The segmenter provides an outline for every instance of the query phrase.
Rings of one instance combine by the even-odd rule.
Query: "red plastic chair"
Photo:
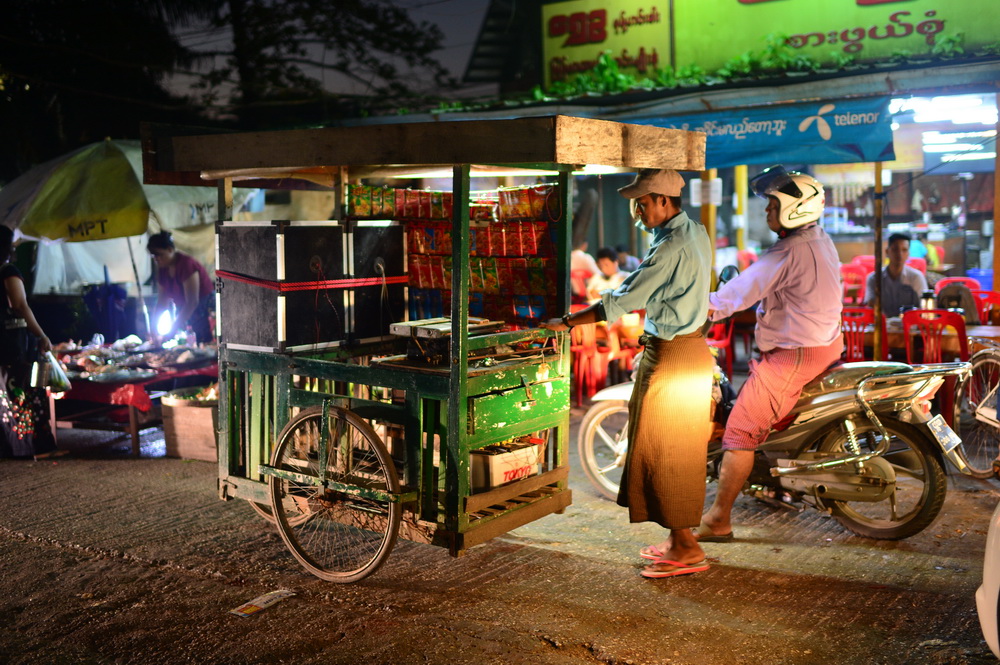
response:
[[[937,267],[943,265],[945,260],[945,248],[942,246],[933,245],[935,246],[931,246],[936,255],[937,259]]]
[[[922,274],[926,275],[927,271],[927,263],[926,259],[922,258],[910,257],[912,258],[907,259],[906,264],[915,269],[920,271]]]
[[[859,255],[852,258],[852,263],[856,265],[860,265],[864,267],[868,273],[874,272],[875,268],[875,259],[874,255]]]
[[[734,321],[731,317],[726,321],[713,324],[706,336],[706,341],[709,346],[721,350],[725,355],[724,359],[727,376],[732,378],[733,372],[733,347],[732,343],[734,326]]]
[[[586,303],[586,285],[594,273],[588,270],[577,269],[570,272],[571,300],[574,303]]]
[[[845,362],[856,362],[875,359],[865,355],[865,331],[868,326],[874,327],[875,321],[875,313],[872,307],[844,307],[842,313],[842,328],[845,344]],[[882,351],[880,360],[888,360],[888,339],[886,328],[885,317],[881,317],[881,327]]]
[[[624,316],[613,323],[608,329],[608,350],[606,358],[608,365],[608,380],[619,382],[628,380],[634,368],[634,359],[643,348],[638,341],[643,332],[641,317],[636,312]]]
[[[941,279],[935,284],[934,289],[935,295],[939,294],[942,289],[946,286],[953,283],[959,283],[964,284],[971,290],[981,290],[982,288],[979,281],[970,277],[947,277]]]
[[[944,330],[949,327],[955,329],[959,344],[959,360],[966,362],[969,358],[969,349],[964,318],[954,311],[935,309],[903,311],[902,320],[908,363],[914,364],[913,337],[918,333],[923,342],[923,363],[942,363],[942,341]],[[917,328],[916,334],[910,329]]]
[[[574,325],[571,329],[571,343],[572,373],[576,391],[576,400],[577,406],[583,406],[583,402],[596,392],[604,384],[606,373],[606,361],[607,349],[599,346],[597,342],[597,324],[590,323],[586,324]]]
[[[977,303],[980,322],[984,324],[988,325],[991,319],[991,310],[996,309],[1000,310],[1000,294],[994,291],[969,289]]]
[[[853,305],[860,305],[864,302],[867,278],[868,273],[864,267],[857,264],[841,264],[840,269],[842,281],[842,299],[844,304]],[[849,286],[857,286],[857,290],[851,295],[849,292]]]
[[[751,265],[758,260],[758,256],[753,250],[739,250],[736,255],[738,268],[741,272],[746,270]]]

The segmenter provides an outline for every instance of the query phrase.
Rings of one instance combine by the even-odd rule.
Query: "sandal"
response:
[[[710,566],[707,559],[693,564],[685,564],[681,562],[665,559],[660,559],[645,567],[640,574],[645,577],[650,578],[660,578],[692,574],[708,570]]]

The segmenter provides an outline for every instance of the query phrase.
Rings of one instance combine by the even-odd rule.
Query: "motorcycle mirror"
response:
[[[739,269],[735,266],[731,265],[727,265],[721,270],[719,279],[719,283],[722,284],[726,283],[730,281],[739,275]]]

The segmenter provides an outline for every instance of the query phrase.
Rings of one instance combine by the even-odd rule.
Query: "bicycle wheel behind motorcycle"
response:
[[[931,524],[941,510],[946,494],[946,477],[941,464],[933,452],[933,444],[928,436],[912,425],[885,418],[883,424],[890,437],[888,451],[881,456],[892,466],[895,476],[895,488],[888,498],[878,502],[823,500],[839,523],[851,531],[865,537],[884,540],[899,540],[915,535]],[[882,434],[871,424],[856,429],[862,453],[873,451],[882,443]],[[847,436],[838,428],[827,435],[818,448],[820,452],[845,453]]]
[[[989,419],[996,420],[997,388],[1000,383],[1000,354],[992,352],[978,355],[972,359],[972,370],[967,380],[960,384],[956,393],[954,427],[962,442],[957,451],[964,459],[972,476],[979,478],[988,478],[994,475],[994,464],[1000,453],[1000,428]]]

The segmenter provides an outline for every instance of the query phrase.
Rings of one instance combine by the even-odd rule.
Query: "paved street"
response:
[[[716,664],[995,663],[980,635],[973,594],[980,581],[986,526],[1000,494],[998,483],[951,478],[943,514],[927,531],[903,542],[874,542],[853,536],[819,513],[779,510],[744,497],[737,503],[738,542],[706,545],[714,567],[694,576],[653,581],[640,578],[639,546],[658,540],[661,530],[649,524],[629,525],[625,511],[595,494],[573,459],[573,504],[564,514],[546,517],[452,559],[443,549],[401,541],[379,573],[353,586],[325,583],[305,573],[285,549],[276,531],[241,501],[220,502],[215,490],[216,468],[213,464],[162,457],[163,437],[154,429],[143,435],[143,458],[129,458],[127,441],[106,433],[67,431],[60,440],[74,454],[52,462],[0,461],[0,555],[5,571],[0,580],[0,663],[625,663]],[[228,611],[270,590],[292,589],[298,594],[247,619]]]

